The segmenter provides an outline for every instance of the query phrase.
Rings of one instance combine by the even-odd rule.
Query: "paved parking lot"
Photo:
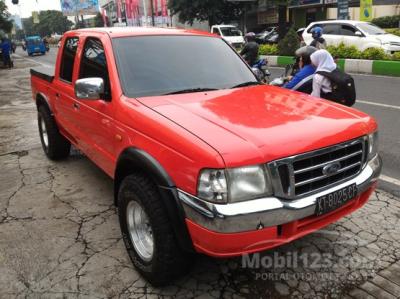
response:
[[[142,298],[146,297],[211,298],[341,298],[345,296],[360,298],[400,298],[400,199],[388,193],[378,190],[362,209],[321,231],[274,250],[270,250],[257,255],[240,258],[220,260],[199,256],[194,263],[193,270],[185,277],[166,288],[154,288],[143,280],[132,267],[122,241],[112,195],[112,181],[75,149],[67,160],[55,163],[46,159],[41,149],[36,126],[36,112],[30,96],[29,69],[33,62],[15,58],[16,69],[0,71],[0,298],[26,297],[31,298]]]

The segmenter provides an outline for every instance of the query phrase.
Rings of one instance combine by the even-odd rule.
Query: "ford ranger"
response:
[[[68,157],[72,145],[80,150],[114,180],[115,199],[123,239],[132,262],[139,272],[154,285],[167,284],[188,270],[194,253],[200,253],[215,257],[230,257],[262,251],[287,243],[324,227],[363,206],[374,189],[381,170],[381,160],[378,154],[377,124],[373,118],[357,110],[301,93],[261,84],[248,66],[225,40],[210,33],[173,29],[139,28],[95,28],[67,32],[63,37],[54,69],[31,68],[32,95],[37,107],[39,133],[43,149],[48,158],[56,160]]]

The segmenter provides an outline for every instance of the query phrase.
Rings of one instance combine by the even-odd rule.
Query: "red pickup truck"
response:
[[[381,160],[378,154],[377,125],[373,118],[357,110],[299,93],[259,83],[252,71],[236,52],[221,38],[204,32],[169,29],[141,28],[104,28],[76,30],[64,34],[54,69],[31,69],[32,94],[38,110],[38,124],[42,146],[48,158],[55,160],[68,157],[72,144],[113,178],[115,183],[115,197],[123,239],[133,263],[140,273],[156,286],[166,284],[187,270],[195,252],[217,257],[229,257],[266,250],[292,241],[327,225],[361,207],[374,189],[381,170]]]

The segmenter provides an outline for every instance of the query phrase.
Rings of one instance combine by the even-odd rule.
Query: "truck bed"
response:
[[[52,82],[54,78],[55,68],[53,67],[34,67],[36,68],[31,68],[30,71],[31,76],[35,76],[40,78],[51,83]]]

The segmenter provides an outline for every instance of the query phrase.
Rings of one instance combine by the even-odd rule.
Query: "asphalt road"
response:
[[[384,164],[383,172],[383,176],[379,183],[379,187],[384,190],[398,196],[400,195],[400,98],[400,78],[391,77],[353,74],[355,80],[357,92],[357,103],[354,107],[373,116],[378,120],[380,135],[380,150]],[[51,48],[49,52],[43,56],[28,57],[26,53],[20,48],[18,48],[16,54],[44,65],[54,65],[56,58],[58,48]],[[283,68],[271,68],[271,78],[279,77],[283,72]]]

